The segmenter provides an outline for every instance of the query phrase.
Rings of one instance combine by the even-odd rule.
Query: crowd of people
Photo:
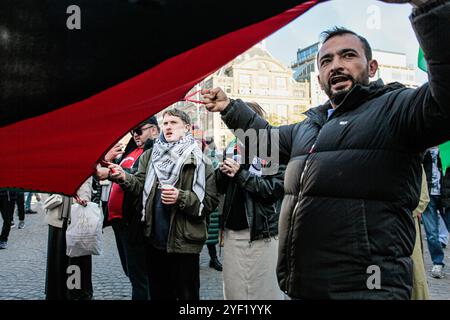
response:
[[[447,42],[439,40],[450,38],[448,23],[450,3],[446,0],[415,1],[411,21],[429,64],[429,82],[416,89],[408,88],[398,83],[369,82],[379,67],[367,40],[350,30],[337,27],[324,32],[322,45],[317,56],[320,85],[330,99],[325,104],[307,110],[304,122],[274,128],[265,119],[264,111],[258,104],[229,98],[221,88],[203,89],[200,94],[209,112],[221,112],[223,122],[231,129],[258,130],[268,133],[277,132],[277,141],[260,139],[249,143],[276,144],[279,155],[276,172],[265,174],[264,168],[270,164],[260,154],[250,155],[245,151],[247,142],[234,138],[223,151],[217,149],[210,137],[194,137],[191,118],[181,109],[166,109],[160,125],[153,116],[130,131],[132,138],[125,149],[120,143],[107,152],[93,175],[80,189],[75,200],[82,205],[91,200],[89,191],[94,183],[99,187],[106,225],[112,224],[123,270],[130,280],[133,300],[199,300],[199,255],[206,242],[210,240],[211,267],[223,271],[224,299],[231,299],[355,299],[427,299],[428,290],[421,246],[419,218],[423,224],[433,265],[431,276],[443,278],[444,256],[439,234],[439,216],[449,230],[450,172],[440,164],[438,145],[450,139],[450,55]],[[91,257],[68,261],[60,245],[71,214],[62,210],[55,215],[57,224],[50,224],[47,298],[92,299]],[[80,291],[68,292],[64,285],[65,266],[76,263],[87,275]],[[0,193],[5,230],[9,228],[12,197],[7,191]],[[216,242],[224,246],[222,263],[217,260]],[[50,258],[52,252],[62,259]]]

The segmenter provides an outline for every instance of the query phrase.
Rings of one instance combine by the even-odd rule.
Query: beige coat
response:
[[[416,230],[416,239],[414,248],[413,253],[411,257],[413,261],[413,284],[411,300],[429,300],[429,291],[428,287],[426,274],[423,257],[422,247],[421,230],[418,215],[424,212],[430,200],[429,196],[426,176],[424,171],[422,168],[423,174],[420,199],[418,207],[413,211],[413,218],[415,222]]]
[[[71,197],[63,196],[63,201],[61,205],[57,207],[50,210],[46,210],[45,218],[45,222],[50,225],[58,228],[62,228],[65,217],[70,220],[70,213],[72,202],[73,202]],[[91,200],[92,188],[92,177],[89,177],[78,190],[77,194],[81,199],[89,201]]]

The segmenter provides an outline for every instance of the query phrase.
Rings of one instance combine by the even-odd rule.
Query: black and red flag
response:
[[[0,151],[0,188],[17,188],[73,194],[87,177],[92,174],[95,164],[110,147],[128,130],[143,120],[182,98],[190,88],[241,53],[302,14],[322,0],[303,1],[299,0],[230,0],[224,1],[182,0],[0,0]],[[71,19],[76,19],[77,24],[71,25]]]

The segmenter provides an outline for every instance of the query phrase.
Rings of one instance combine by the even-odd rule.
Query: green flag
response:
[[[447,142],[440,145],[439,148],[439,152],[441,160],[442,167],[444,175],[445,175],[446,171],[446,169],[450,167],[450,141],[447,141]]]
[[[427,72],[427,63],[425,59],[424,54],[421,48],[419,48],[418,59],[418,65],[419,69],[424,70],[422,71]]]

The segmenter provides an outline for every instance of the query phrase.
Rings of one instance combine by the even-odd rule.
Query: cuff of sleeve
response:
[[[186,200],[187,196],[187,192],[183,190],[179,190],[179,192],[177,202],[178,206],[180,210],[184,210],[185,208]]]
[[[243,169],[242,166],[241,166],[238,172],[235,176],[236,181],[238,182],[240,186],[243,186],[246,182],[250,173],[246,170]]]
[[[123,182],[118,183],[122,188],[124,190],[128,189],[128,187],[129,189],[131,185],[130,183],[129,174],[125,172],[125,181]]]
[[[229,111],[231,110],[234,105],[234,101],[235,101],[234,99],[230,99],[230,103],[226,106],[224,110],[223,109],[220,113],[222,116],[226,116]]]

